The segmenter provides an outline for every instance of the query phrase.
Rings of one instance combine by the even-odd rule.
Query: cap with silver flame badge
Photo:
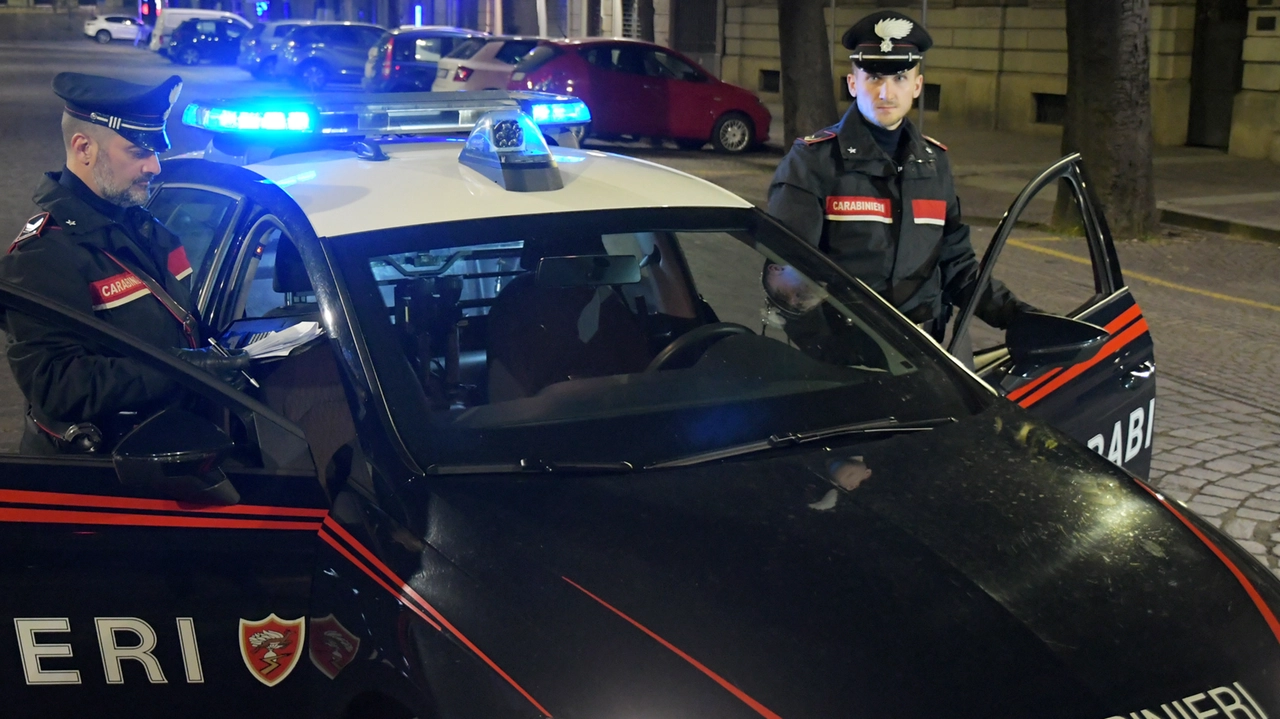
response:
[[[866,16],[844,33],[841,44],[854,52],[849,56],[856,66],[868,72],[884,75],[894,74],[908,70],[918,64],[927,50],[932,46],[932,39],[923,26],[904,14],[894,11],[881,11]]]

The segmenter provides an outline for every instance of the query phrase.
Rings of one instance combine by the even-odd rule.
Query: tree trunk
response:
[[[654,43],[655,37],[655,30],[654,26],[655,18],[654,0],[636,0],[635,5],[637,31],[639,39]]]
[[[1068,53],[1067,108],[1062,144],[1063,153],[1080,152],[1084,160],[1090,183],[1116,238],[1149,236],[1157,227],[1152,158],[1153,135],[1149,72],[1149,0],[1071,0],[1066,3]],[[1055,219],[1065,217],[1064,196],[1060,193]]]
[[[824,14],[827,0],[778,0],[783,104],[784,146],[789,145],[791,139],[806,135],[838,121],[834,95],[829,42]]]

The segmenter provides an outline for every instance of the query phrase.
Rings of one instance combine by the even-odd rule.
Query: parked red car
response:
[[[602,38],[570,40],[542,40],[516,67],[507,88],[515,90],[537,90],[578,96],[584,100],[592,115],[590,136],[608,140],[622,136],[672,138],[681,148],[696,149],[709,142],[720,152],[743,152],[766,142],[772,115],[753,93],[717,79],[693,61],[669,49],[642,41]]]

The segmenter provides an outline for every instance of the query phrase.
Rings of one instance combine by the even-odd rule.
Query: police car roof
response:
[[[596,210],[677,207],[749,208],[751,203],[705,180],[650,162],[592,150],[552,147],[564,184],[563,189],[538,192],[511,192],[459,161],[461,142],[433,142],[383,147],[391,159],[380,161],[363,160],[346,151],[323,151],[286,155],[248,167],[283,188],[304,211],[318,236],[333,236],[423,224],[483,218]]]

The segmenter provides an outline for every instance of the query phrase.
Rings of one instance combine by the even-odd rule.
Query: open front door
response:
[[[1048,313],[1094,325],[1101,337],[1091,348],[1065,361],[1027,362],[1026,353],[1002,343],[974,351],[976,372],[1013,401],[1084,443],[1100,454],[1141,477],[1149,475],[1156,387],[1153,343],[1143,314],[1124,282],[1110,231],[1087,187],[1079,154],[1072,154],[1048,168],[1019,194],[995,233],[981,263],[980,287],[989,282],[1001,258],[1007,256],[1003,267],[1018,266],[1018,276],[1032,279],[1009,283],[1021,299]],[[1071,199],[1077,230],[1068,233],[1029,230],[1017,226],[1020,221],[1046,222],[1060,186]],[[981,344],[981,328],[971,328],[978,291],[958,316],[949,350],[962,347],[971,331]],[[1012,244],[1014,253],[1003,252]]]

